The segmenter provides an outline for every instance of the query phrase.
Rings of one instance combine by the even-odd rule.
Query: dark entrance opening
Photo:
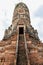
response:
[[[19,27],[19,40],[23,40],[24,36],[24,27]]]
[[[24,28],[23,27],[19,27],[19,34],[24,34]]]

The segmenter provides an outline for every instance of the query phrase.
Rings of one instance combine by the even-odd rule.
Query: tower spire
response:
[[[39,37],[38,36],[37,30],[34,30],[34,29],[31,24],[30,22],[30,18],[29,11],[27,7],[24,3],[21,3],[17,4],[14,11],[13,16],[12,24],[10,26],[6,31],[5,29],[5,34],[3,39],[0,43],[0,65],[4,64],[5,65],[43,65],[43,45],[40,41]]]

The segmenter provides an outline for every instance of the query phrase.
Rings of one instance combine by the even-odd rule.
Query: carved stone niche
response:
[[[35,37],[37,39],[39,39],[37,30],[34,31]]]
[[[34,35],[34,28],[29,25],[28,24],[27,31],[27,32],[31,34],[32,35]]]
[[[10,25],[9,30],[12,30],[12,25]]]
[[[5,30],[4,39],[8,34],[8,30],[7,29]]]

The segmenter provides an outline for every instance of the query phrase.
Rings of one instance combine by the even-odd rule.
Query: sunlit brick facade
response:
[[[30,18],[30,14],[28,9],[26,5],[25,4],[21,2],[22,3],[17,4],[14,10],[13,16],[12,23],[9,28],[5,30],[5,32],[4,37],[2,41],[0,41],[0,65],[39,65],[43,65],[43,44],[40,40],[38,36],[38,33],[36,29],[35,31],[31,24]],[[21,54],[17,52],[19,51],[18,48],[20,49],[24,46],[22,45],[25,45],[23,49],[23,51],[20,51],[26,55],[26,57],[23,55],[26,59],[24,59],[20,61],[18,61],[19,59],[19,57],[17,57]],[[19,47],[20,43],[22,47],[21,48]],[[25,48],[25,52],[23,52],[24,50]],[[20,57],[21,59],[23,58],[21,57]],[[20,62],[22,63],[20,64],[19,62]],[[23,62],[24,60],[24,64]]]

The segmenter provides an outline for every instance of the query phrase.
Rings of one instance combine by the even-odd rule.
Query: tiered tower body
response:
[[[22,3],[17,4],[14,10],[12,23],[9,28],[5,30],[5,34],[3,39],[4,40],[0,41],[0,65],[43,65],[43,45],[40,40],[38,36],[38,33],[36,29],[35,31],[31,24],[29,11],[27,7],[24,3],[20,2]]]

